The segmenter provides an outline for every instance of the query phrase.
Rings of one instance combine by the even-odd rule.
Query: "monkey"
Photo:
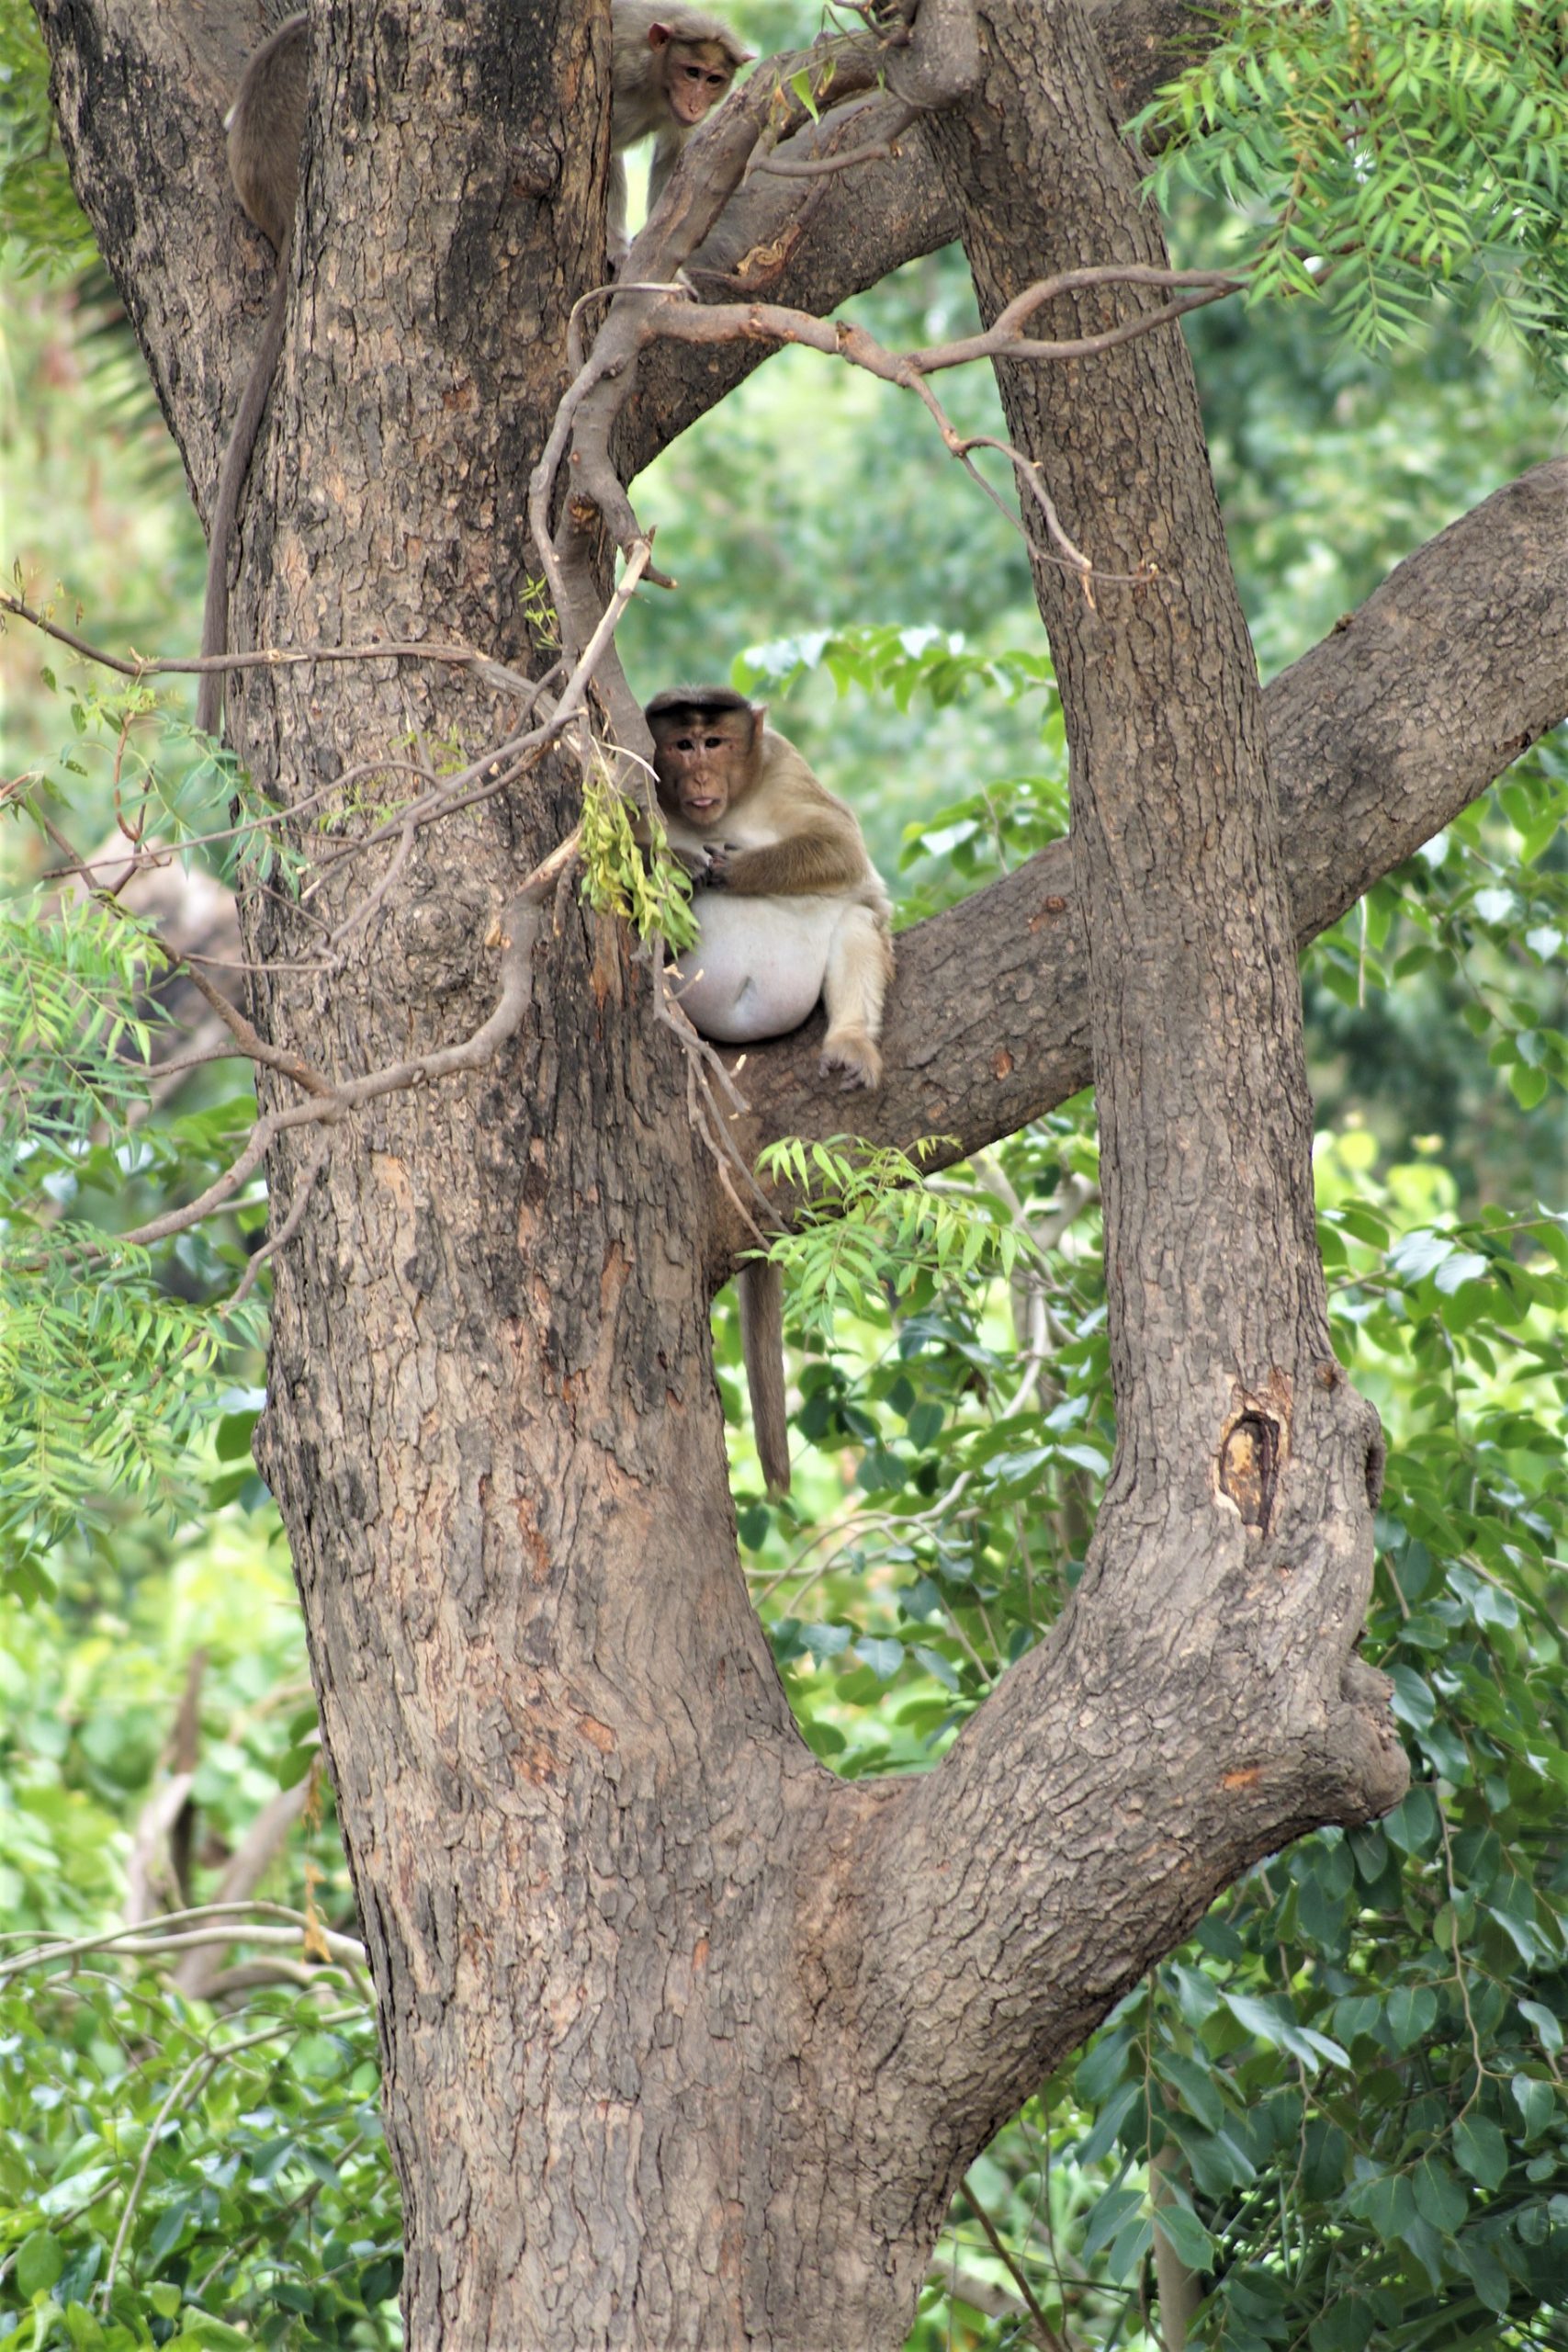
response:
[[[774,1036],[798,1025],[825,997],[828,1022],[818,1069],[846,1090],[880,1085],[882,1008],[893,968],[889,898],[851,809],[821,785],[795,746],[765,725],[765,708],[722,686],[682,686],[658,695],[647,705],[659,800],[671,846],[694,876],[692,909],[699,937],[674,965],[675,997],[702,1035],[738,1045]],[[741,1267],[739,1281],[743,1348],[759,1453],[770,1493],[786,1493],[790,1484],[782,1358],[782,1287],[777,1268],[761,1261]]]
[[[225,119],[231,181],[244,210],[273,245],[276,258],[270,301],[261,340],[240,403],[223,461],[210,531],[201,648],[204,656],[223,654],[228,641],[228,562],[240,497],[282,348],[290,250],[298,196],[306,111],[309,46],[308,17],[302,12],[288,17],[248,59],[236,99]],[[199,674],[196,726],[215,735],[221,720],[225,673],[213,670]]]
[[[657,136],[649,183],[649,209],[656,207],[685,141],[728,90],[738,68],[753,57],[724,22],[684,0],[612,0],[612,159],[607,202],[609,258],[617,265],[627,250],[626,175],[622,152],[649,136]]]
[[[829,1023],[818,1067],[825,1077],[839,1074],[843,1091],[881,1083],[880,1035],[884,996],[891,975],[890,900],[850,808],[822,786],[796,747],[765,724],[766,709],[726,686],[682,686],[655,695],[645,713],[653,737],[658,795],[671,844],[693,870],[698,941],[677,967],[677,998],[701,1034],[727,1044],[757,1042],[798,1025],[825,995]]]

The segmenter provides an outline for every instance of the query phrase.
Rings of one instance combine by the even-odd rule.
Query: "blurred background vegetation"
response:
[[[1386,1824],[1304,1840],[1237,1886],[972,2168],[924,2295],[911,2352],[1034,2345],[1143,2352],[1180,2341],[1235,2348],[1568,2345],[1568,1883],[1563,1424],[1568,1296],[1563,1040],[1568,757],[1552,740],[1311,951],[1303,972],[1336,1342],[1392,1440],[1369,1655],[1392,1673],[1415,1786]],[[40,881],[59,857],[40,818],[95,846],[133,777],[164,827],[199,831],[236,782],[191,736],[184,690],[129,698],[21,625],[1,630],[4,932],[0,1351],[0,2335],[33,2346],[396,2344],[399,2211],[377,2120],[375,2035],[354,1934],[283,1532],[247,1456],[264,1373],[259,1309],[196,1346],[261,1232],[262,1193],[129,1271],[125,1326],[84,1336],[38,1250],[190,1198],[245,1129],[247,1082],[236,1065],[160,1095],[111,1030],[72,1049],[76,1113],[40,1087]],[[899,1234],[876,1204],[800,1239],[791,1269],[795,1496],[768,1505],[749,1448],[730,1300],[715,1317],[748,1571],[807,1739],[842,1773],[921,1769],[1054,1617],[1079,1571],[1113,1437],[1104,1345],[1092,1102],[1085,1097],[945,1180]],[[860,814],[907,920],[962,896],[1066,827],[1066,750],[1019,539],[952,467],[917,404],[804,352],[775,358],[650,470],[637,495],[681,593],[640,597],[622,633],[634,687],[731,674],[752,686]],[[1305,300],[1208,310],[1187,322],[1236,572],[1265,675],[1303,653],[1412,549],[1512,475],[1562,448],[1562,420],[1519,342],[1472,334],[1440,300],[1393,353],[1358,350]],[[24,10],[0,0],[0,551],[16,589],[98,645],[174,654],[197,642],[204,544],[127,323],[74,211],[43,121],[40,55]],[[974,322],[960,256],[918,262],[852,310],[889,344],[937,341]],[[133,1019],[137,960],[83,916],[72,985]],[[1173,198],[1176,259],[1206,265],[1236,249],[1236,212],[1192,188]],[[265,1820],[281,1821],[240,1922],[210,1912]],[[798,8],[758,3],[734,12],[760,49],[809,33]],[[1000,430],[993,386],[981,371],[948,387],[964,425]]]

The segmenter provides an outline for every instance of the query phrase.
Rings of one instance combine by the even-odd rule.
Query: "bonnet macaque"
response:
[[[743,1045],[778,1035],[800,1024],[823,997],[829,1021],[818,1067],[847,1089],[880,1084],[882,1008],[893,967],[889,900],[851,809],[820,784],[796,748],[764,724],[765,710],[724,686],[680,687],[654,697],[645,713],[654,740],[658,796],[671,843],[693,875],[697,941],[674,967],[675,994],[698,1032],[719,1042]],[[790,1483],[782,1363],[782,1301],[777,1269],[755,1262],[740,1270],[742,1334],[759,1453],[770,1492],[786,1492]]]
[[[661,6],[659,0],[612,0],[612,161],[606,208],[610,259],[618,262],[626,251],[626,185],[622,152],[651,135],[657,139],[648,183],[649,210],[657,204],[685,141],[728,90],[739,67],[753,56],[720,19],[681,0]]]
[[[225,119],[229,169],[241,205],[275,247],[276,261],[271,299],[261,341],[237,413],[220,474],[211,526],[201,648],[203,656],[222,655],[228,642],[228,564],[240,496],[282,347],[288,261],[297,203],[307,95],[310,27],[302,12],[290,17],[248,59],[236,99]],[[210,735],[220,727],[223,701],[223,672],[202,673],[197,685],[197,725]]]

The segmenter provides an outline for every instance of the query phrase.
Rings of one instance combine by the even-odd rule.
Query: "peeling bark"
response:
[[[623,937],[564,899],[534,946],[532,1014],[513,1049],[484,1073],[383,1099],[344,1129],[277,1272],[263,1464],[288,1524],[342,1820],[378,1994],[389,2134],[406,2195],[408,2341],[439,2346],[897,2346],[954,2183],[992,2131],[1243,1868],[1306,1828],[1375,1815],[1404,1785],[1380,1680],[1352,1657],[1369,1578],[1376,1427],[1333,1363],[1313,1243],[1295,946],[1481,788],[1562,709],[1568,611],[1562,466],[1540,469],[1405,565],[1346,629],[1260,696],[1224,548],[1184,346],[1170,329],[1067,369],[1003,372],[1010,426],[1102,572],[1159,571],[1083,596],[1050,565],[1038,575],[1072,742],[1074,840],[900,945],[883,1132],[946,1127],[978,1144],[1095,1076],[1100,1089],[1121,1450],[1075,1602],[925,1777],[840,1785],[801,1744],[739,1568],[706,1313],[727,1261],[712,1174],[688,1125],[682,1062]],[[555,1],[419,4],[317,17],[313,116],[286,356],[245,514],[241,641],[457,636],[542,667],[525,618],[524,490],[565,378],[568,311],[602,269],[605,20]],[[223,188],[217,115],[258,24],[216,7],[40,0],[72,164],[203,501],[265,272]],[[961,220],[985,310],[1063,263],[1161,257],[1118,127],[1133,72],[1070,0],[987,0],[977,90],[922,130],[892,178],[926,175],[894,243]],[[337,1077],[472,1034],[493,988],[488,922],[573,819],[571,779],[554,769],[425,835],[330,985],[309,964],[342,899],[254,895],[243,910],[258,1026]],[[252,676],[236,706],[243,752],[284,807],[363,763],[372,800],[411,742],[483,744],[499,712],[474,679],[380,662]],[[808,1041],[749,1066],[758,1130],[837,1125],[801,1074]],[[827,225],[867,198],[861,178],[810,210],[788,296],[843,281]],[[649,441],[715,396],[705,359],[674,362],[636,427]],[[305,1148],[288,1140],[270,1169],[281,1223]],[[1089,295],[1052,325],[1104,323]]]

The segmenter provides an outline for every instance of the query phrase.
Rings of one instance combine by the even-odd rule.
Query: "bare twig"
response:
[[[250,1259],[237,1286],[219,1312],[222,1315],[232,1314],[243,1302],[258,1280],[263,1266],[287,1246],[302,1224],[314,1187],[330,1157],[332,1138],[329,1130],[319,1137],[310,1159],[298,1182],[293,1201],[282,1225]]]
[[[367,1960],[364,1946],[356,1939],[321,1928],[320,1921],[295,1908],[268,1901],[220,1901],[163,1915],[157,1918],[79,1938],[32,1939],[30,1930],[6,1936],[0,1942],[32,1942],[32,1948],[0,1963],[0,1983],[5,1983],[33,1969],[77,1960],[95,1951],[118,1951],[131,1956],[188,1949],[202,1939],[236,1940],[236,1922],[245,1923],[243,1939],[284,1947],[310,1932],[323,1939],[334,1962],[363,1967]]]
[[[867,163],[890,159],[897,153],[896,141],[917,121],[921,108],[906,104],[879,141],[857,148],[800,159],[781,159],[771,153],[758,158],[753,166],[756,171],[784,178],[806,180],[828,177]],[[860,101],[856,107],[839,109],[829,119],[830,124],[840,124],[875,100]]]
[[[133,680],[166,675],[265,669],[276,670],[310,664],[381,660],[409,660],[471,669],[484,683],[533,702],[540,686],[475,647],[442,641],[395,640],[334,647],[321,645],[188,658],[114,655],[62,627],[17,595],[0,592],[0,612],[8,613],[77,652],[96,666]]]
[[[995,2254],[1008,2270],[1029,2311],[1037,2342],[1044,2352],[1066,2352],[1063,2339],[1053,2327],[1036,2297],[1022,2267],[1002,2239],[991,2217],[976,2197],[971,2186],[965,2181],[963,2195],[974,2212]]]

